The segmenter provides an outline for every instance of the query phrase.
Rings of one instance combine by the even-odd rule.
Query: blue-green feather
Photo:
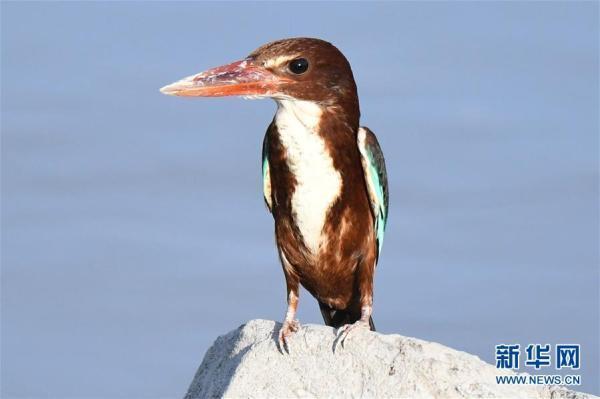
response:
[[[375,136],[368,128],[362,128],[365,130],[364,151],[369,170],[364,176],[370,180],[371,186],[375,189],[376,204],[372,204],[375,226],[375,230],[378,248],[378,255],[381,251],[387,222],[388,212],[389,197],[387,180],[387,176],[383,154]]]

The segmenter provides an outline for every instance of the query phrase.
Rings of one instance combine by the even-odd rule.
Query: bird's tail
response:
[[[351,324],[359,320],[361,316],[360,311],[342,310],[334,309],[323,303],[319,302],[320,310],[326,325],[333,327],[337,329],[347,324]],[[370,331],[376,331],[372,316],[371,318],[370,316],[369,321]]]

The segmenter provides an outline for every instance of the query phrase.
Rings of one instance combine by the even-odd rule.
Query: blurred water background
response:
[[[376,281],[375,320],[379,330],[437,341],[494,362],[494,345],[501,343],[581,343],[583,390],[599,395],[598,155],[598,2],[340,3],[24,3],[2,2],[2,296],[2,398],[151,398],[182,397],[207,347],[216,337],[253,318],[281,320],[285,310],[285,285],[274,247],[272,219],[263,205],[260,160],[262,136],[275,111],[274,102],[233,99],[181,99],[160,95],[158,88],[184,76],[241,58],[265,42],[290,36],[315,36],[334,42],[351,61],[359,89],[364,124],[375,130],[386,154],[391,194],[390,220]],[[316,302],[304,291],[299,316],[303,323],[322,323]]]

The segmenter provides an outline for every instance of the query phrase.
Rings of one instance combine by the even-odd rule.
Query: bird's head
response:
[[[323,40],[310,38],[293,38],[280,40],[263,45],[242,60],[207,70],[207,71],[182,79],[161,89],[164,94],[180,96],[214,97],[227,96],[241,96],[251,98],[272,98],[276,100],[301,100],[315,102],[326,106],[339,105],[358,107],[356,87],[350,66],[343,54],[333,45]]]

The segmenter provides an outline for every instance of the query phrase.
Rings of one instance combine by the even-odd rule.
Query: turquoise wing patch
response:
[[[371,204],[371,208],[374,220],[378,254],[379,255],[381,251],[388,217],[389,193],[388,188],[387,175],[383,153],[375,136],[368,128],[360,127],[358,135],[358,146],[361,154],[363,170]]]

